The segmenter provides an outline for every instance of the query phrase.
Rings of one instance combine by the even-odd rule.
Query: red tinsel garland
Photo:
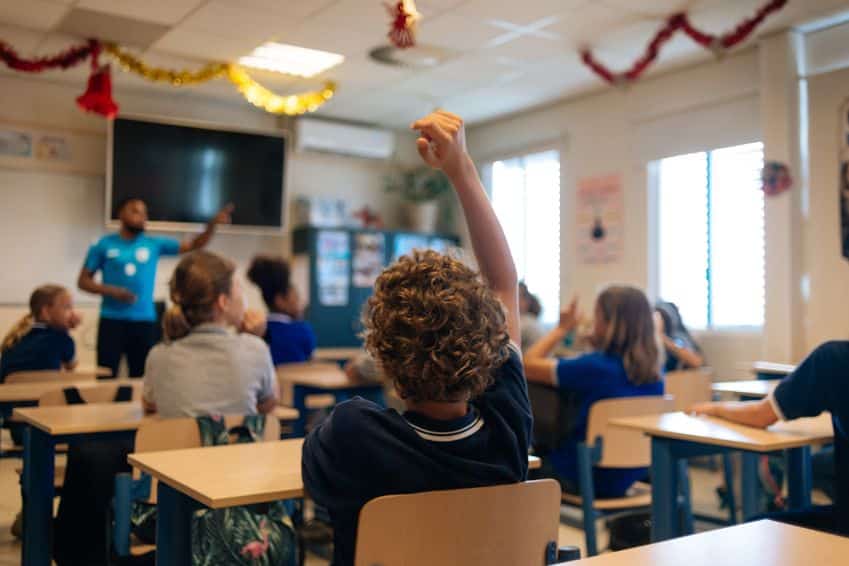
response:
[[[54,56],[31,59],[21,59],[14,49],[6,43],[0,40],[0,60],[12,69],[25,72],[40,72],[54,68],[66,69],[80,64],[92,55],[93,50],[97,48],[98,42],[94,39],[83,44],[72,47]]]
[[[716,52],[733,47],[746,39],[763,21],[770,14],[786,6],[787,0],[771,0],[760,8],[753,17],[745,20],[738,24],[733,31],[717,36],[700,31],[692,25],[686,14],[680,13],[670,16],[663,27],[656,34],[647,47],[645,53],[627,70],[621,73],[615,73],[594,58],[590,50],[586,49],[581,52],[582,61],[600,77],[611,84],[616,84],[633,81],[639,78],[643,73],[657,58],[661,48],[679,29],[685,33],[698,44]]]

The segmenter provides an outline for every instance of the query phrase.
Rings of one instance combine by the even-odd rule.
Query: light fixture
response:
[[[257,47],[250,55],[239,58],[239,63],[243,66],[288,74],[306,78],[311,77],[340,64],[345,60],[343,55],[285,44],[269,42]]]

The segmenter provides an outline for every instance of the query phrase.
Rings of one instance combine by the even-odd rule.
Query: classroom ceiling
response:
[[[388,14],[381,0],[0,0],[0,38],[15,46],[24,57],[57,52],[81,37],[93,36],[118,41],[156,65],[189,68],[209,60],[234,60],[269,40],[340,53],[347,57],[343,64],[311,79],[299,79],[269,72],[253,72],[257,79],[281,94],[315,89],[324,78],[338,81],[338,95],[318,111],[318,115],[403,128],[417,116],[439,106],[466,116],[469,122],[479,122],[603,86],[581,63],[576,50],[583,45],[592,46],[598,58],[616,70],[631,65],[668,14],[686,9],[695,25],[711,33],[723,33],[754,12],[764,0],[416,0],[422,18],[417,41],[450,52],[449,59],[432,69],[393,68],[370,60],[367,52],[387,43]],[[849,9],[847,0],[791,0],[785,8],[767,20],[759,33],[777,30]],[[654,72],[712,57],[681,34],[664,47]],[[224,80],[187,88],[200,95],[244,103],[238,93]],[[118,71],[112,77],[118,88],[161,90],[167,88]],[[45,73],[46,78],[83,84],[89,70],[83,65],[71,70]]]

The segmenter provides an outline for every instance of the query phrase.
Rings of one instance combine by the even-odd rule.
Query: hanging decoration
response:
[[[109,65],[99,65],[99,55],[101,48],[100,44],[95,40],[90,40],[90,56],[92,73],[89,78],[86,91],[76,99],[77,104],[82,110],[99,114],[109,119],[116,117],[119,108],[112,98],[112,90],[110,69]]]
[[[594,58],[589,48],[581,51],[581,60],[600,77],[608,83],[619,85],[636,81],[657,58],[662,47],[666,43],[680,30],[698,44],[720,56],[727,50],[737,45],[749,37],[754,30],[772,13],[786,6],[787,0],[770,0],[759,9],[754,16],[743,21],[731,31],[718,36],[703,32],[694,27],[685,13],[678,13],[669,17],[662,28],[653,37],[642,56],[638,58],[628,70],[616,73]]]
[[[791,188],[793,182],[789,168],[786,164],[774,161],[768,161],[764,163],[761,175],[762,181],[762,190],[768,196],[775,196],[782,193]]]
[[[92,55],[92,51],[99,43],[93,40],[70,48],[52,57],[43,57],[32,59],[22,59],[10,45],[0,39],[0,60],[13,70],[35,73],[53,69],[67,69],[81,63]]]
[[[247,101],[254,105],[262,108],[268,112],[276,114],[297,115],[312,112],[329,100],[335,94],[336,84],[330,81],[326,82],[321,90],[291,95],[279,95],[274,93],[254,80],[243,67],[235,65],[229,65],[227,72],[227,77],[242,94]]]
[[[151,67],[135,56],[112,43],[106,43],[103,47],[104,51],[117,60],[123,70],[134,73],[149,81],[169,83],[173,86],[184,86],[201,84],[223,76],[227,73],[228,63],[210,63],[203,66],[198,71],[180,70],[175,70],[155,67]]]
[[[414,0],[399,0],[393,4],[387,3],[386,7],[392,19],[388,36],[392,45],[398,48],[403,49],[409,48],[415,46],[415,38],[417,23],[421,18],[421,14],[417,11]]]

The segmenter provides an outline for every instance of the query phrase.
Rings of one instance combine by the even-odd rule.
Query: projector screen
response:
[[[141,198],[148,206],[150,224],[152,229],[195,229],[198,224],[206,223],[226,203],[234,203],[233,227],[253,231],[279,231],[283,228],[286,141],[283,135],[234,131],[138,119],[116,118],[110,127],[107,161],[107,224],[114,225],[117,220],[118,206],[128,198]]]

